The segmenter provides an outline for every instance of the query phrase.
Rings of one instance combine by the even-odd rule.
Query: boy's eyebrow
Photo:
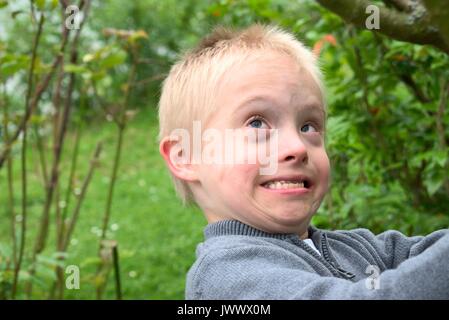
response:
[[[273,105],[277,105],[277,103],[272,99],[268,97],[264,96],[256,96],[242,102],[238,104],[238,107],[234,110],[232,118],[236,118],[242,114],[244,114],[248,109],[252,107],[257,106],[259,112],[266,112],[271,110]]]
[[[249,107],[260,103],[264,104],[267,108],[268,110],[268,107],[274,105],[278,105],[278,103],[270,97],[266,96],[262,96],[258,95],[244,101],[244,102],[240,103],[238,107],[235,111],[236,113],[240,113],[242,112]],[[301,105],[300,110],[303,111],[319,112],[322,117],[325,117],[325,112],[323,106],[319,103],[314,102],[310,103],[307,103],[303,105]]]
[[[307,104],[301,107],[300,110],[302,111],[306,111],[314,113],[318,113],[321,117],[325,118],[325,114],[326,115],[323,107],[322,104],[312,103],[314,104]]]

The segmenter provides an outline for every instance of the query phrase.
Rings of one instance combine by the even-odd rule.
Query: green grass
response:
[[[207,224],[199,209],[183,208],[176,196],[167,170],[158,152],[157,137],[157,118],[154,109],[140,113],[129,125],[125,133],[122,156],[114,196],[108,238],[118,240],[123,295],[124,299],[183,299],[186,273],[194,260],[196,246],[202,239],[202,229]],[[72,299],[95,299],[94,273],[96,269],[95,260],[99,244],[99,231],[101,227],[117,134],[115,124],[104,123],[90,123],[82,133],[76,181],[76,186],[80,187],[88,168],[90,159],[98,141],[102,140],[104,144],[100,165],[95,172],[81,210],[79,219],[68,250],[69,255],[66,263],[80,266],[80,290],[65,290],[65,297]],[[29,216],[26,251],[28,259],[32,248],[44,199],[41,174],[36,151],[33,146],[30,150],[28,163],[29,195],[28,204]],[[0,171],[0,217],[3,222],[0,226],[0,243],[6,248],[11,245],[10,230],[10,214],[6,209],[6,171],[3,167]],[[33,298],[46,299],[49,285],[52,281],[53,273],[51,268],[41,268],[37,273],[37,281],[35,285]],[[65,189],[69,168],[69,159],[75,135],[70,131],[65,146],[63,164],[61,169],[63,185]],[[20,177],[19,158],[17,153],[14,174],[14,184],[16,196],[16,210],[20,213]],[[54,229],[54,213],[52,211],[50,237],[43,255],[50,256],[55,252]],[[112,272],[109,277],[105,298],[115,298]],[[69,208],[73,208],[74,200],[72,197]],[[19,296],[23,298],[23,285]]]

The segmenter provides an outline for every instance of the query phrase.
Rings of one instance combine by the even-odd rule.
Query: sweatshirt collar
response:
[[[236,220],[224,220],[212,223],[206,226],[204,230],[204,235],[206,240],[213,237],[229,235],[237,235],[258,237],[262,237],[273,238],[282,240],[294,238],[299,238],[298,234],[290,233],[270,233],[260,230]],[[312,226],[309,226],[309,238],[314,240],[320,231]]]

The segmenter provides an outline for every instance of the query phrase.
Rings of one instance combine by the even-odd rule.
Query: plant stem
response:
[[[38,130],[37,124],[33,126],[33,127],[36,138],[36,143],[39,154],[40,164],[41,164],[42,176],[44,184],[44,186],[48,185],[48,180],[47,163],[45,155],[45,149],[46,149],[42,140],[42,138]]]
[[[116,299],[118,300],[122,300],[122,294],[120,276],[119,257],[118,249],[118,245],[116,242],[112,248],[113,261],[115,278],[116,290]]]
[[[7,162],[7,173],[8,195],[8,209],[11,215],[11,225],[12,247],[12,260],[14,269],[17,263],[17,250],[16,227],[16,217],[14,205],[14,193],[12,169],[12,161],[11,157],[8,157]],[[3,82],[3,99],[4,109],[3,124],[5,141],[9,141],[9,132],[8,128],[9,120],[9,102],[7,96],[6,86]],[[9,262],[6,269],[9,270]]]
[[[117,142],[114,159],[113,167],[111,175],[111,180],[109,186],[106,204],[105,213],[103,219],[102,229],[101,236],[101,240],[104,240],[106,238],[106,234],[107,228],[110,218],[112,202],[115,186],[120,159],[121,155],[123,138],[124,134],[124,127],[119,127],[118,134]]]
[[[76,129],[75,136],[74,149],[72,155],[70,171],[69,176],[68,183],[65,196],[65,206],[62,213],[61,220],[61,224],[59,227],[60,230],[58,240],[58,249],[63,248],[64,239],[66,231],[65,228],[65,222],[67,217],[67,213],[73,189],[74,178],[76,170],[78,157],[80,140],[81,124],[78,124]]]
[[[21,156],[21,165],[22,187],[22,209],[21,232],[21,238],[17,263],[15,267],[12,291],[12,299],[15,299],[17,291],[18,278],[23,258],[26,236],[27,210],[27,174],[26,165],[27,131],[27,125],[23,129]],[[25,110],[29,110],[30,101],[33,84],[33,77],[38,47],[45,19],[45,17],[42,13],[39,20],[38,28],[34,40],[32,51],[32,55],[30,67],[28,74],[27,91],[25,103]]]
[[[66,252],[77,221],[79,216],[80,209],[95,169],[98,163],[102,148],[102,143],[98,142],[92,158],[88,172],[84,180],[81,190],[81,192],[78,198],[70,220],[68,225],[67,232],[62,235],[62,238],[58,248],[58,252]],[[58,299],[63,299],[64,289],[63,284],[63,272],[62,268],[58,266],[56,269],[57,280],[53,287],[55,290],[57,287],[58,295]],[[53,297],[54,291],[53,289],[52,292],[51,297]]]
[[[60,249],[63,251],[66,251],[73,232],[75,226],[77,221],[82,203],[94,172],[94,170],[97,166],[102,149],[102,144],[103,143],[99,142],[96,147],[94,154],[91,160],[91,163],[87,175],[84,180],[81,190],[81,192],[78,198],[70,220],[64,240]]]
[[[110,183],[106,205],[105,215],[104,216],[101,236],[101,240],[104,240],[106,236],[106,232],[110,216],[113,195],[116,179],[118,169],[120,160],[124,132],[126,125],[126,112],[128,108],[130,93],[133,83],[136,71],[136,66],[137,60],[131,52],[132,57],[133,63],[132,63],[126,86],[126,89],[124,101],[120,116],[117,121],[118,131],[118,136],[116,149]]]
[[[129,103],[130,93],[133,86],[138,61],[133,47],[130,52],[131,54],[132,63],[126,85],[126,90],[121,112],[118,118],[114,118],[118,128],[118,135],[113,166],[106,204],[106,207],[104,215],[100,241],[99,256],[103,246],[101,244],[106,237],[106,233],[110,218],[111,212],[111,208],[113,196],[121,154],[124,132],[126,127],[127,119],[126,111],[127,111]],[[100,285],[97,289],[97,299],[100,299],[105,285]],[[97,275],[101,273],[102,266],[100,265],[97,271]]]

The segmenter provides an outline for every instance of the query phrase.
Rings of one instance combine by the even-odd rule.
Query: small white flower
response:
[[[140,187],[144,187],[146,184],[145,180],[144,179],[140,179],[138,182],[138,184]]]
[[[157,188],[153,186],[152,185],[149,189],[149,193],[151,194],[155,194],[157,192]]]
[[[78,196],[81,194],[81,188],[75,188],[74,191],[75,195]]]

